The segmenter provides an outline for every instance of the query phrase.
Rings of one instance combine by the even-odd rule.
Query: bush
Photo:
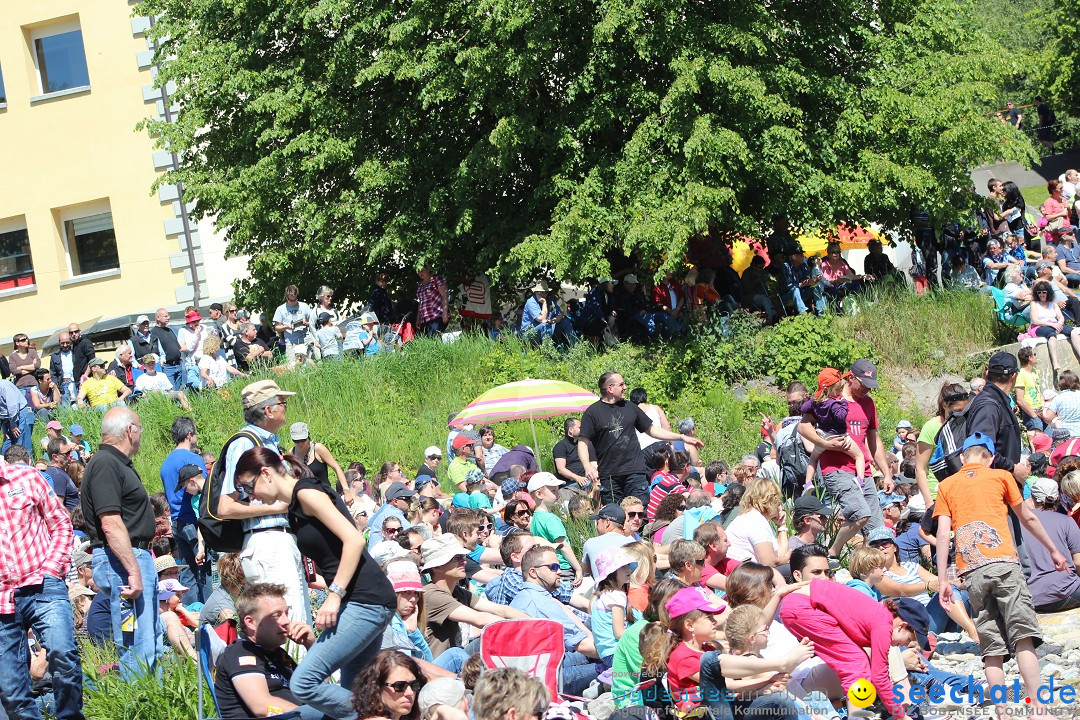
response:
[[[829,316],[818,318],[808,312],[783,320],[775,326],[765,341],[762,352],[767,361],[765,367],[774,375],[778,386],[783,387],[796,379],[811,388],[816,387],[816,378],[822,367],[833,367],[845,370],[857,359],[874,357],[868,344],[856,341],[842,331],[836,318]]]

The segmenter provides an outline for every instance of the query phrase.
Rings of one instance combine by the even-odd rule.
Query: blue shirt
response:
[[[567,651],[575,651],[580,642],[589,637],[589,633],[585,631],[574,622],[569,613],[569,609],[553,597],[551,593],[536,583],[525,582],[513,599],[509,606],[535,618],[540,618],[553,620],[563,625],[564,629],[564,645]]]
[[[190,497],[183,488],[177,488],[179,471],[183,466],[191,464],[198,466],[206,475],[205,463],[201,456],[189,450],[176,448],[163,461],[160,471],[160,477],[162,481],[165,494],[170,506],[172,522],[175,524],[180,522],[192,524],[196,522],[196,516],[190,501]]]
[[[524,586],[525,582],[519,568],[506,568],[504,572],[486,585],[484,591],[486,597],[493,602],[503,605],[510,605],[512,601]],[[581,620],[586,621],[589,617],[569,605],[573,591],[573,587],[570,581],[563,581],[552,594],[555,599],[562,603]]]
[[[541,307],[539,302],[533,294],[525,303],[520,328],[521,332],[527,332],[535,329],[538,324],[535,319],[541,314]],[[559,306],[553,299],[548,298],[547,303],[548,307],[547,318],[549,321],[561,313]]]
[[[27,405],[24,393],[19,389],[9,380],[0,380],[0,420],[6,420],[13,424],[16,422],[22,409],[28,406]]]
[[[55,466],[50,466],[43,472],[48,478],[51,486],[58,497],[69,512],[74,510],[80,504],[80,496],[79,491],[70,477],[63,469]]]
[[[1059,243],[1054,246],[1057,250],[1058,260],[1065,260],[1067,269],[1072,272],[1080,273],[1080,249],[1074,245],[1071,249],[1063,243]]]
[[[919,562],[921,558],[920,548],[929,544],[918,535],[919,523],[912,523],[908,530],[901,534],[896,536],[896,542],[898,549],[898,553],[900,562]]]
[[[225,460],[225,472],[222,482],[222,494],[230,494],[239,492],[242,498],[248,496],[243,490],[236,487],[235,482],[235,470],[237,462],[244,452],[255,447],[254,443],[246,437],[242,437],[230,444]],[[279,514],[247,519],[243,520],[246,533],[256,529],[288,526],[287,515]],[[264,446],[280,453],[278,436],[258,426],[251,424],[246,424],[241,431],[250,432],[261,440]],[[255,505],[264,503],[252,497],[249,502]]]

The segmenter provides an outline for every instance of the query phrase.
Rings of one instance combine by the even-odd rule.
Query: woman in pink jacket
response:
[[[814,642],[815,652],[839,676],[845,693],[858,679],[867,679],[874,685],[878,698],[895,719],[906,720],[906,711],[893,700],[893,682],[890,677],[888,656],[891,646],[911,645],[917,642],[924,649],[930,649],[927,637],[928,619],[925,608],[919,603],[908,598],[878,602],[858,591],[834,581],[815,578],[805,587],[791,593],[784,601],[780,611],[780,618],[786,628],[798,639],[809,638]],[[849,715],[856,709],[848,700]],[[865,648],[870,648],[870,657],[866,655]]]

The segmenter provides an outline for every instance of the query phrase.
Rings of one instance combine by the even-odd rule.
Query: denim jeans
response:
[[[442,332],[446,329],[448,323],[444,323],[441,319],[436,319],[423,324],[419,329],[419,334],[429,337],[439,337]]]
[[[177,364],[171,365],[162,363],[161,371],[169,380],[172,384],[173,390],[178,391],[183,389],[184,381],[184,370],[182,364]]]
[[[795,306],[797,314],[802,314],[808,311],[808,307],[805,300],[804,294],[812,298],[819,315],[825,313],[826,309],[826,305],[821,284],[816,285],[804,288],[793,287],[784,295],[783,300],[793,302]]]
[[[32,628],[40,644],[45,648],[53,681],[55,701],[54,713],[61,720],[82,720],[82,671],[80,657],[74,634],[74,621],[65,581],[46,575],[42,584],[23,587],[14,592],[15,614],[0,615],[0,696],[7,713],[13,718],[30,718],[38,720],[42,717],[41,710],[31,691],[32,686],[29,674],[29,651],[27,641],[27,629]]]
[[[554,343],[568,346],[572,346],[578,343],[579,339],[570,320],[564,317],[554,324],[547,323],[531,327],[523,333],[524,337],[541,344],[545,338],[551,338]]]
[[[23,446],[30,454],[32,459],[34,455],[32,436],[36,416],[28,404],[22,408],[14,422],[5,422],[3,443],[0,453],[5,452],[13,443]],[[17,440],[13,439],[10,433],[15,426],[20,434]]]
[[[205,382],[202,378],[198,366],[194,364],[188,364],[184,366],[184,375],[185,385],[189,387],[193,390],[200,390],[205,386]]]
[[[681,323],[667,312],[661,311],[655,312],[643,312],[636,315],[633,320],[644,327],[650,337],[660,334],[668,338],[673,338],[679,335],[682,331],[682,327]]]
[[[1069,595],[1055,602],[1044,605],[1035,606],[1038,613],[1052,613],[1066,611],[1080,607],[1080,586]]]
[[[78,389],[74,380],[69,380],[65,381],[58,381],[61,393],[61,405],[66,408],[70,407],[76,400],[78,393]]]
[[[562,692],[566,694],[581,696],[586,688],[598,677],[599,673],[596,663],[585,655],[574,651],[565,653],[562,663]]]
[[[211,579],[212,573],[212,565],[209,559],[201,565],[197,564],[195,560],[198,545],[197,540],[197,530],[195,524],[177,520],[174,524],[174,540],[183,563],[188,567],[181,568],[179,579],[182,585],[191,589],[183,596],[183,604],[188,605],[194,602],[205,603],[209,596],[213,591]]]
[[[433,664],[443,669],[458,675],[460,674],[465,664],[472,655],[466,650],[458,647],[450,647],[433,660]]]
[[[100,592],[109,593],[113,640],[118,650],[122,678],[129,680],[142,673],[156,670],[157,659],[163,652],[163,634],[158,610],[157,591],[158,578],[153,557],[149,551],[137,548],[132,549],[140,571],[144,591],[132,602],[135,615],[135,629],[125,633],[121,628],[122,602],[120,596],[122,586],[128,584],[128,573],[110,549],[95,548],[92,557],[93,579]]]
[[[346,602],[342,606],[335,626],[324,630],[296,668],[290,682],[292,692],[301,702],[336,718],[351,718],[356,715],[352,707],[352,689],[356,675],[370,663],[381,648],[383,632],[389,623],[394,611],[385,607]],[[339,685],[323,681],[337,669],[341,670]]]
[[[638,473],[624,476],[606,476],[600,478],[600,502],[605,503],[619,503],[626,497],[635,496],[647,505],[649,497],[649,489],[648,478],[643,474]]]

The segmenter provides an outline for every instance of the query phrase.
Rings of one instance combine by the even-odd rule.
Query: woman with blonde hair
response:
[[[475,687],[472,707],[476,720],[524,720],[542,717],[550,703],[550,696],[547,689],[541,681],[513,668],[497,668],[483,673]]]
[[[1061,498],[1070,516],[1080,527],[1080,469],[1073,469],[1061,475],[1059,483]],[[1059,472],[1068,461],[1070,468],[1076,457],[1065,459],[1058,467]]]
[[[741,501],[742,511],[726,530],[730,544],[727,557],[741,562],[752,560],[766,566],[775,567],[788,562],[789,556],[787,518],[782,506],[780,487],[772,479],[759,478],[750,483]],[[775,531],[771,523],[776,523]]]
[[[649,602],[650,587],[655,576],[655,564],[656,556],[651,542],[645,541],[637,541],[624,546],[622,549],[627,552],[636,563],[636,567],[630,572],[630,587],[628,593],[628,597],[631,607],[640,612],[644,612]]]
[[[216,388],[224,387],[230,380],[230,375],[248,377],[248,375],[228,363],[225,358],[218,355],[221,348],[221,342],[216,334],[210,333],[203,343],[203,354],[198,363],[199,372],[205,387]]]

